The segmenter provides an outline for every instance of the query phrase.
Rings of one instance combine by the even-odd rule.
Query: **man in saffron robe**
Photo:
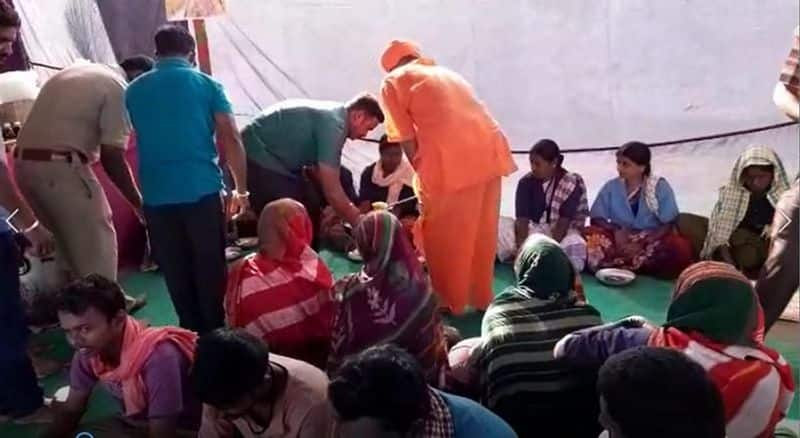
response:
[[[387,74],[383,81],[381,92],[387,124],[388,141],[400,143],[419,178],[418,193],[422,207],[422,214],[416,226],[417,241],[422,243],[434,289],[439,295],[443,305],[455,314],[462,314],[467,305],[484,310],[491,300],[501,191],[501,178],[516,170],[507,141],[498,124],[462,76],[423,57],[418,47],[412,42],[395,40],[390,43],[383,54],[381,64]]]

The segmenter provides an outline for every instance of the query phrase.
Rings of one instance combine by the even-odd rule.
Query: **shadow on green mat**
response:
[[[613,288],[602,285],[591,276],[584,275],[583,280],[587,297],[591,304],[600,310],[605,321],[612,321],[630,315],[640,315],[656,323],[663,323],[673,283],[645,277],[638,278],[631,284],[622,288]],[[161,275],[152,273],[135,273],[125,277],[122,282],[128,293],[135,296],[146,294],[149,302],[136,316],[155,325],[177,325],[177,319]],[[796,324],[780,323],[769,333],[767,344],[781,352],[792,365],[796,382],[800,380],[800,331]],[[112,399],[103,391],[95,391],[84,421],[91,421],[109,416],[119,411]],[[50,355],[67,361],[71,357],[72,351],[59,330],[53,330],[33,337],[35,342],[55,345]],[[465,338],[479,335],[482,314],[476,312],[469,312],[462,316],[447,318],[447,322],[459,329]],[[358,270],[360,266],[340,255],[323,251],[322,256],[337,278]],[[0,438],[29,438],[38,437],[41,426],[19,426],[7,424],[0,426]],[[507,265],[497,265],[494,283],[494,292],[499,292],[512,284],[514,279],[511,267]],[[42,380],[46,395],[51,395],[59,388],[67,385],[68,377],[66,371]],[[800,401],[796,392],[789,417],[796,420],[800,417]]]

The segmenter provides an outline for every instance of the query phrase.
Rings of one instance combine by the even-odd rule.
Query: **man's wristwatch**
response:
[[[249,190],[242,193],[241,193],[237,191],[233,191],[232,196],[241,199],[245,198],[249,198],[250,194]]]

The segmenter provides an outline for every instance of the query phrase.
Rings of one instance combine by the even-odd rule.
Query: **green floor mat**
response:
[[[607,322],[634,314],[643,316],[656,323],[663,322],[671,291],[672,283],[644,277],[637,278],[629,287],[611,288],[598,283],[593,277],[584,275],[583,279],[587,296],[592,305],[599,309]],[[177,318],[160,274],[148,273],[135,273],[124,278],[123,285],[128,293],[135,296],[147,294],[148,304],[136,314],[137,318],[148,321],[154,325],[177,324]],[[800,331],[797,324],[778,323],[768,336],[767,344],[779,351],[791,363],[794,370],[795,381],[799,381],[798,374],[800,367]],[[118,410],[106,392],[96,391],[92,398],[89,410],[83,421],[90,421],[110,415]],[[34,341],[56,345],[51,356],[68,360],[72,352],[60,331],[51,331],[34,337]],[[480,331],[481,313],[471,312],[463,316],[450,318],[448,322],[459,329],[465,337],[477,336]],[[357,270],[360,265],[352,262],[340,255],[324,251],[322,255],[337,278]],[[18,426],[7,424],[0,426],[0,437],[19,438],[37,437],[41,427],[34,426]],[[497,265],[494,288],[497,293],[512,284],[514,275],[509,265]],[[46,395],[51,395],[59,388],[67,384],[67,372],[42,380]],[[789,418],[800,419],[800,402],[796,392]]]

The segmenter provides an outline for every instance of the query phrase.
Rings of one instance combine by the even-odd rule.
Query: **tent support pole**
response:
[[[192,20],[197,46],[197,55],[196,53],[199,70],[209,75],[212,74],[211,70],[210,53],[207,34],[205,24],[205,20],[201,19]]]

